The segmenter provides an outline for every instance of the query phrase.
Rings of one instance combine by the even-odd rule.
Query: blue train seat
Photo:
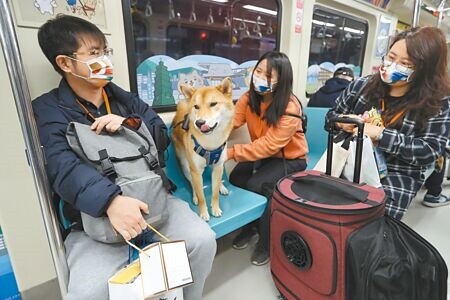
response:
[[[304,107],[304,111],[308,118],[308,126],[306,136],[309,148],[308,160],[308,164],[307,169],[313,169],[316,164],[325,151],[327,147],[328,132],[324,129],[326,113],[329,111],[329,108],[309,107]]]
[[[211,215],[210,200],[212,192],[211,181],[211,169],[207,167],[203,175],[203,187],[209,211],[211,216],[208,223],[212,229],[216,234],[217,239],[259,218],[262,214],[265,208],[267,202],[266,198],[260,195],[240,188],[233,185],[229,182],[226,174],[224,173],[222,180],[229,193],[228,195],[220,195],[220,206],[224,215],[218,218]],[[168,149],[168,155],[166,165],[166,172],[169,178],[177,185],[177,189],[174,195],[179,198],[189,203],[192,210],[198,213],[198,207],[192,203],[192,189],[190,184],[184,176],[176,158],[173,145],[171,144]]]
[[[64,202],[61,198],[59,201],[58,208],[58,213],[59,219],[61,224],[60,224],[64,230],[70,228],[70,224],[71,225],[69,221],[64,215]]]
[[[19,300],[21,299],[20,295],[16,281],[10,258],[9,256],[4,242],[3,235],[1,228],[0,229],[0,299],[12,299]]]

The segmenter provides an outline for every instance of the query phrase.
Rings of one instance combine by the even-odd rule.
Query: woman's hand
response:
[[[378,142],[378,138],[384,129],[384,127],[377,126],[369,123],[366,123],[364,127],[364,134],[371,138],[372,142]],[[353,130],[353,134],[356,135],[357,135],[358,128],[354,128]]]
[[[96,118],[95,122],[91,125],[91,129],[96,131],[97,134],[101,134],[99,133],[104,129],[107,131],[112,133],[117,131],[120,127],[125,119],[126,118],[113,114],[109,114]]]
[[[335,123],[335,125],[336,127],[341,129],[346,132],[351,133],[352,133],[356,130],[357,132],[357,128],[355,124],[341,123],[337,122],[339,123]],[[354,119],[358,119],[362,121],[364,121],[361,117],[361,116],[353,114],[344,114],[346,115],[341,115],[338,117],[346,117]]]

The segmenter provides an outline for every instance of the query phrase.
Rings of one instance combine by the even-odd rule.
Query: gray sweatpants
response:
[[[72,231],[65,240],[66,253],[69,270],[68,300],[80,299],[85,300],[91,299],[100,300],[109,298],[107,281],[110,277],[127,264],[128,256],[128,245],[116,244],[106,244],[95,241],[88,237],[83,231]],[[168,197],[169,218],[166,223],[160,228],[160,232],[172,240],[185,240],[187,248],[194,280],[194,284],[184,288],[184,300],[197,300],[201,299],[205,281],[211,270],[213,261],[216,251],[215,233],[211,230],[207,223],[200,219],[189,207],[187,203],[174,197]]]

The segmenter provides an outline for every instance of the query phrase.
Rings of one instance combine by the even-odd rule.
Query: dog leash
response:
[[[182,125],[182,130],[183,128],[186,132],[189,128],[189,121],[188,114],[186,114],[183,119],[184,120],[180,121],[174,125],[171,125],[172,130],[173,129],[180,125],[181,123]]]

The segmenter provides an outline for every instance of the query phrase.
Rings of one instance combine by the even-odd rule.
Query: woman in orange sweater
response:
[[[306,156],[308,148],[302,126],[302,109],[300,103],[292,93],[293,73],[290,61],[284,53],[272,51],[265,54],[258,60],[252,75],[249,91],[242,96],[236,103],[234,121],[234,129],[246,124],[251,138],[251,144],[236,144],[227,150],[228,159],[233,159],[238,163],[230,175],[230,182],[237,186],[263,195],[270,199],[274,187],[278,180],[288,174],[306,169]],[[245,249],[253,235],[259,232],[259,240],[252,256],[252,263],[256,265],[266,264],[269,260],[269,243],[270,203],[268,203],[264,213],[260,219],[258,229],[255,222],[245,226],[233,242],[233,247],[237,249]]]

